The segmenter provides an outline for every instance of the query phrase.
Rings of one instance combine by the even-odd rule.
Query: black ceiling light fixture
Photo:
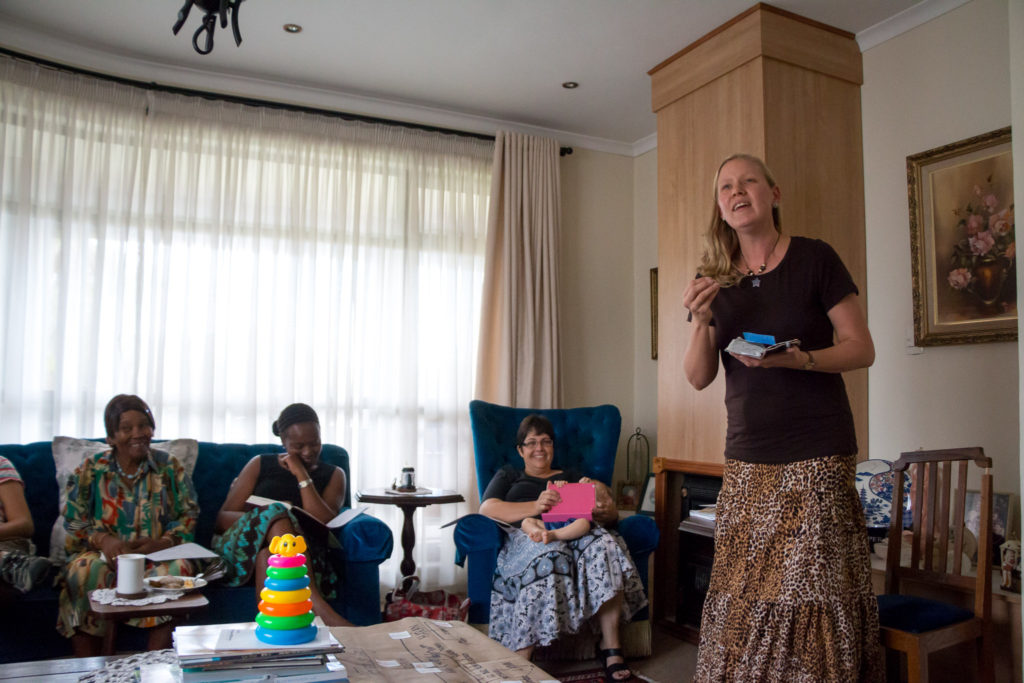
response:
[[[244,0],[186,0],[178,13],[178,18],[173,27],[172,32],[176,35],[186,21],[194,4],[205,12],[201,26],[195,31],[192,41],[193,46],[197,53],[205,56],[213,50],[213,36],[219,14],[222,29],[227,26],[228,14],[231,13],[231,23],[234,39],[237,47],[242,42],[238,22],[238,13],[239,7]],[[202,33],[206,34],[205,43],[201,48],[199,40]]]

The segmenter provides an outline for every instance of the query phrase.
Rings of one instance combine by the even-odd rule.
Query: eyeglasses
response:
[[[549,438],[543,438],[541,439],[530,439],[526,441],[522,444],[524,448],[531,449],[535,449],[538,445],[546,448],[553,446],[553,440]]]

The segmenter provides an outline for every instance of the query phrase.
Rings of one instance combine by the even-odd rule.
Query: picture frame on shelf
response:
[[[650,473],[645,481],[637,512],[640,514],[651,516],[655,516],[655,484],[656,474]]]
[[[1017,340],[1017,305],[1011,131],[1006,127],[906,157],[911,246],[914,343],[918,346],[928,346]]]
[[[617,497],[617,506],[624,509],[633,510],[639,505],[642,482],[630,481],[624,481],[619,483]]]
[[[994,537],[993,550],[995,558],[998,553],[1000,544],[1011,538],[1020,539],[1020,531],[1018,521],[1020,516],[1019,507],[1019,497],[1014,494],[1006,493],[992,493],[992,533]],[[965,501],[964,525],[977,538],[979,530],[980,506],[980,492],[976,490],[967,490]],[[976,562],[976,557],[971,559]]]

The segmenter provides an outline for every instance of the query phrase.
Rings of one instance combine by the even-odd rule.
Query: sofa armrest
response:
[[[470,600],[469,621],[473,623],[489,623],[491,581],[496,566],[498,554],[505,541],[506,535],[494,521],[484,515],[470,514],[459,519],[454,530],[454,540],[456,547],[456,563],[463,567],[468,560],[467,572],[468,596]]]
[[[382,620],[379,591],[367,590],[369,586],[380,586],[379,565],[391,556],[394,544],[391,530],[383,521],[363,512],[334,533],[340,544],[342,583],[340,594],[342,615],[358,626],[378,623]]]

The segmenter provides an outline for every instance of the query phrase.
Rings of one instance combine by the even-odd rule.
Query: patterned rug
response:
[[[571,672],[565,673],[557,676],[557,680],[561,683],[605,683],[605,677],[603,668],[596,668],[591,670]],[[650,683],[659,683],[651,679],[643,676],[634,671],[634,680],[644,681]]]

